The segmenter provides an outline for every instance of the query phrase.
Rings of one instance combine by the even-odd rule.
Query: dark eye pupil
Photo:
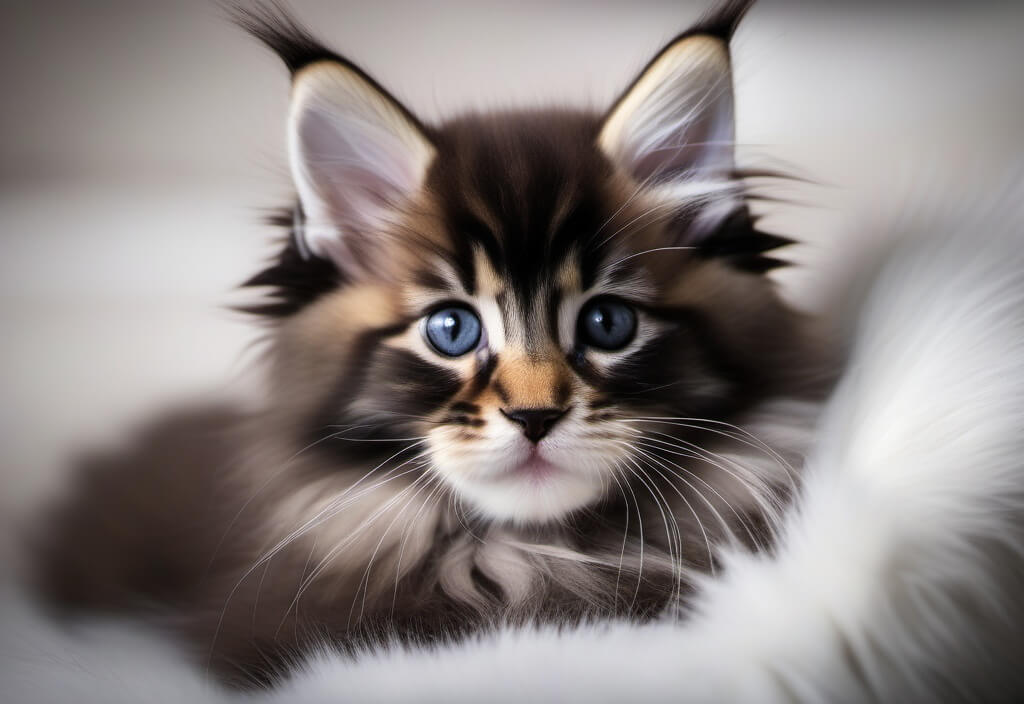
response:
[[[614,300],[602,300],[587,304],[581,312],[578,324],[578,337],[583,344],[606,350],[618,350],[628,345],[635,335],[636,317],[632,308],[623,302]]]
[[[448,307],[434,313],[425,320],[424,335],[428,343],[440,354],[453,357],[460,356],[476,348],[481,336],[481,324],[476,314],[468,308],[456,307]]]

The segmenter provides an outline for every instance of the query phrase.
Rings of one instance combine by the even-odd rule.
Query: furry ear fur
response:
[[[733,173],[734,103],[729,43],[739,23],[754,0],[726,0],[708,13],[695,25],[675,38],[652,59],[607,113],[598,140],[599,145],[608,156],[621,164],[639,180],[659,183],[696,179],[726,179]]]
[[[274,51],[292,72],[293,86],[288,132],[289,162],[301,205],[292,234],[299,253],[307,260],[311,254],[334,263],[343,276],[357,277],[366,273],[380,244],[381,230],[393,209],[417,191],[435,152],[421,121],[361,69],[317,41],[277,0],[260,0],[254,3],[227,7],[235,22]]]
[[[429,140],[405,110],[354,67],[331,61],[321,61],[303,68],[295,75],[288,129],[288,141],[291,169],[305,219],[302,236],[307,249],[313,254],[333,260],[342,271],[359,276],[368,266],[374,240],[395,208],[419,190],[434,153]]]
[[[652,61],[607,115],[598,138],[601,149],[641,181],[664,184],[693,181],[727,180],[733,171],[733,97],[730,61],[727,45],[721,38],[705,35],[687,35],[671,44]]]
[[[734,163],[734,97],[729,42],[754,0],[726,0],[704,16],[698,23],[672,41],[654,57],[605,115],[598,137],[598,147],[666,207],[680,212],[679,226],[667,229],[673,238],[666,245],[695,248],[701,255],[726,259],[735,268],[762,274],[787,263],[764,253],[792,243],[788,239],[760,232],[747,206],[743,175],[778,176],[768,172],[739,172]]]

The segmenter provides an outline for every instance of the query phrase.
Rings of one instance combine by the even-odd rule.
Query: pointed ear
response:
[[[690,32],[671,43],[654,58],[608,113],[599,135],[599,145],[606,155],[640,180],[660,184],[688,181],[728,181],[733,170],[734,111],[731,66],[727,39],[711,34]]]
[[[325,59],[304,66],[294,74],[288,129],[289,160],[304,219],[299,240],[312,254],[332,260],[343,271],[358,276],[373,267],[373,252],[379,250],[381,230],[396,210],[419,190],[435,151],[418,120],[360,70],[342,60]]]

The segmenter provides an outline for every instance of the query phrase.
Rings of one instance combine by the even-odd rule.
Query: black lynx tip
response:
[[[283,0],[257,0],[245,3],[240,0],[218,0],[230,19],[238,26],[273,51],[283,62],[294,78],[303,68],[319,62],[331,62],[343,66],[357,75],[388,100],[413,124],[425,134],[429,133],[427,127],[391,93],[359,66],[322,44],[290,11]]]
[[[725,0],[711,9],[692,27],[682,36],[706,35],[716,37],[727,42],[731,39],[741,21],[756,0]]]
[[[234,23],[273,51],[283,62],[293,75],[305,66],[321,61],[332,61],[351,67],[350,62],[320,43],[306,27],[296,19],[285,4],[279,0],[260,0],[244,3],[240,0],[221,0],[220,4]]]
[[[635,87],[644,75],[676,47],[685,41],[695,37],[713,37],[728,45],[739,24],[756,0],[723,0],[706,12],[701,19],[684,31],[677,35],[661,48],[639,73],[634,80],[612,104],[606,114],[606,118],[612,114]]]

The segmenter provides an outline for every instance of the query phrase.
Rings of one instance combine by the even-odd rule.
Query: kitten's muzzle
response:
[[[520,426],[524,435],[533,443],[539,442],[569,410],[568,408],[561,409],[557,408],[527,408],[523,409],[500,409],[501,413],[512,422]]]

